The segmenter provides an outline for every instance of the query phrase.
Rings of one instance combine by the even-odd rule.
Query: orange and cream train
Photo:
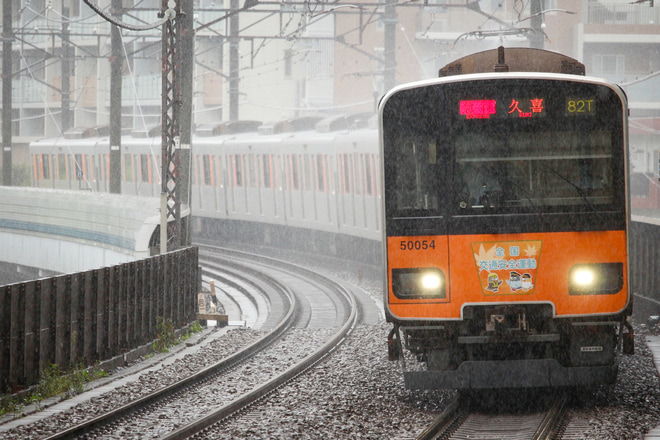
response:
[[[627,240],[629,212],[627,181],[627,100],[618,86],[584,75],[584,65],[570,58],[539,49],[498,49],[465,57],[440,70],[440,78],[396,87],[381,100],[379,107],[380,155],[382,159],[384,228],[383,243],[386,258],[385,305],[387,320],[394,324],[388,340],[390,359],[403,361],[405,383],[408,388],[450,388],[465,389],[576,386],[587,386],[614,382],[618,368],[617,351],[633,352]]]

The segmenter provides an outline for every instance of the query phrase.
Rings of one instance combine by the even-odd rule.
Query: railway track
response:
[[[264,336],[256,342],[228,357],[192,375],[113,410],[47,437],[49,439],[62,439],[88,437],[137,438],[145,435],[144,427],[150,427],[148,435],[153,438],[186,438],[244,408],[311,367],[329,353],[347,336],[356,322],[358,314],[355,300],[351,292],[333,281],[307,270],[280,262],[276,264],[260,257],[232,252],[221,257],[211,256],[208,250],[203,252],[204,266],[209,268],[208,276],[224,276],[225,280],[232,278],[232,283],[237,283],[237,276],[244,284],[243,291],[267,295],[268,319],[263,322]],[[326,328],[316,328],[313,332],[307,329],[319,319],[320,309],[327,308],[328,304],[335,304],[336,320],[326,320]],[[272,370],[267,380],[251,378],[249,373],[266,368]],[[341,320],[339,330],[334,324]],[[341,295],[343,299],[331,298],[337,295]],[[229,267],[233,275],[226,275]]]
[[[470,439],[491,440],[549,440],[557,438],[564,416],[564,410],[567,400],[567,396],[560,396],[544,404],[543,408],[530,411],[518,411],[504,412],[482,411],[471,408],[470,399],[463,399],[457,396],[437,418],[418,436],[416,440],[466,440]]]

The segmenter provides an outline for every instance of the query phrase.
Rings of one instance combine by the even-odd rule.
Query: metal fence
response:
[[[660,282],[657,269],[660,264],[660,226],[648,223],[636,222],[631,222],[629,234],[630,240],[630,282],[631,292],[635,293],[633,309],[635,317],[642,322],[650,315],[660,315]]]
[[[198,289],[198,248],[192,247],[116,266],[4,286],[0,287],[0,392],[12,391],[38,382],[41,370],[55,363],[63,370],[81,364],[92,365],[99,360],[105,360],[152,341],[156,336],[157,318],[170,319],[177,329],[195,319]]]

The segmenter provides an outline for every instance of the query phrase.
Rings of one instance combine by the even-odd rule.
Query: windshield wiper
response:
[[[593,212],[597,211],[595,206],[588,199],[585,193],[584,189],[579,186],[557,171],[551,166],[541,162],[542,166],[548,169],[557,176],[563,180],[576,190],[576,191],[585,203],[585,204],[589,206]]]

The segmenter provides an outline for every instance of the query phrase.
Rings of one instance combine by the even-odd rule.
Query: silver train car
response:
[[[375,115],[355,114],[330,118],[304,117],[263,124],[257,121],[239,121],[199,127],[195,130],[190,168],[192,225],[195,238],[222,241],[230,240],[315,251],[340,257],[351,256],[377,264],[380,260],[380,244],[382,221],[377,129]],[[109,139],[106,127],[78,130],[60,137],[35,141],[30,146],[33,187],[102,192],[109,191]],[[122,136],[121,181],[123,194],[157,198],[161,190],[161,137],[158,128],[147,132],[136,132]]]

